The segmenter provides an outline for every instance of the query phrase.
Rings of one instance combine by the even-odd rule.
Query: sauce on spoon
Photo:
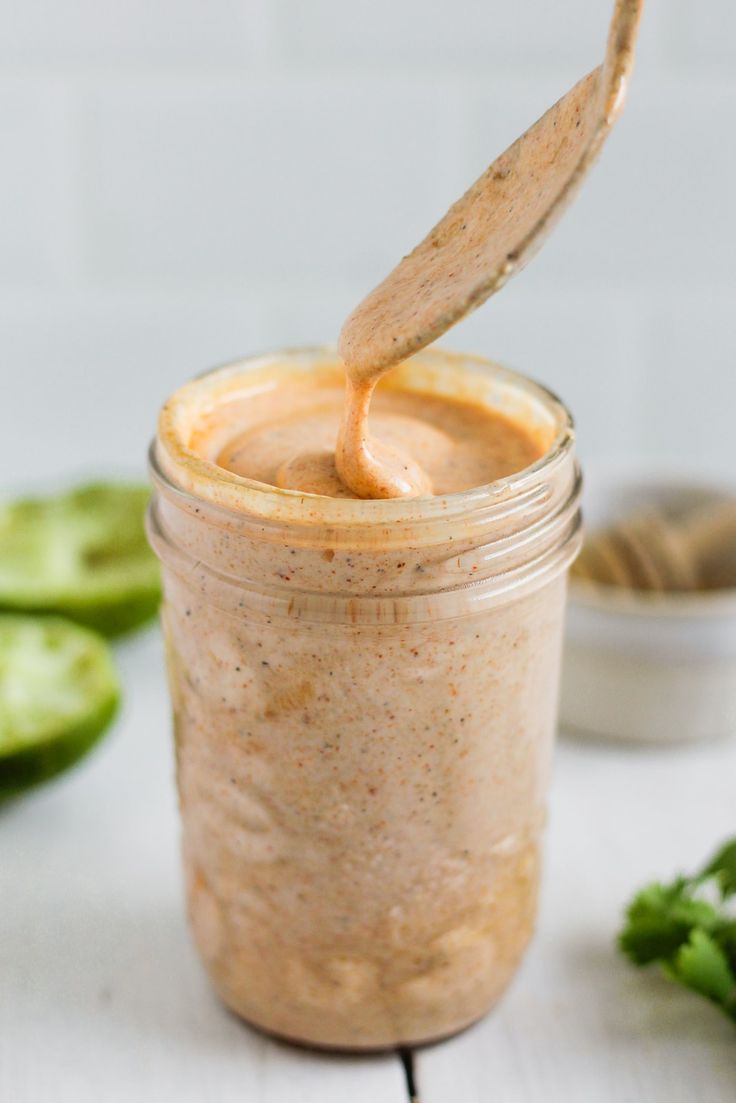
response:
[[[497,159],[414,250],[356,308],[343,326],[338,347],[346,366],[348,379],[344,411],[337,442],[336,463],[341,480],[358,496],[372,498],[408,497],[432,492],[420,468],[404,454],[381,446],[368,432],[368,411],[375,384],[389,369],[434,340],[499,289],[518,271],[539,247],[577,191],[622,110],[644,0],[616,0],[604,63],[580,81]]]

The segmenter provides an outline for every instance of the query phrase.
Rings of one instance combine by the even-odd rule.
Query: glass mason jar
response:
[[[466,1026],[489,1010],[510,981],[533,930],[537,898],[541,835],[555,722],[566,573],[579,545],[579,481],[570,415],[553,395],[527,379],[483,360],[429,350],[392,372],[385,386],[462,397],[500,410],[534,430],[546,451],[533,466],[485,487],[435,498],[370,501],[329,498],[276,489],[217,468],[212,459],[237,420],[237,406],[284,382],[293,387],[321,374],[335,382],[341,364],[329,349],[304,349],[254,358],[214,371],[181,388],[163,408],[151,463],[155,492],[149,515],[149,537],[163,565],[163,620],[173,710],[188,908],[196,942],[212,981],[225,1003],[257,1027],[305,1044],[349,1049],[379,1048],[440,1038]]]

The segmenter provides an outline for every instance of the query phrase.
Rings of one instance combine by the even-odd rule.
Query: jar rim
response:
[[[183,439],[182,428],[187,406],[198,398],[203,401],[211,384],[287,362],[335,367],[342,363],[331,346],[301,346],[241,358],[200,374],[175,392],[160,411],[157,436],[150,451],[152,474],[170,490],[193,502],[201,500],[231,515],[243,515],[300,526],[323,525],[343,528],[403,525],[440,521],[491,509],[498,503],[524,496],[550,471],[563,461],[574,445],[574,419],[562,401],[547,387],[513,370],[481,357],[430,347],[404,363],[438,370],[449,367],[481,374],[507,390],[516,392],[545,413],[554,426],[554,435],[546,451],[534,463],[510,475],[481,486],[432,497],[371,500],[330,497],[274,487],[227,470],[198,455]]]

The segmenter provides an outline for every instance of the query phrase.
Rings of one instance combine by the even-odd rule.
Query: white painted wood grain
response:
[[[332,1059],[282,1047],[255,1034],[226,1013],[212,996],[188,937],[181,900],[168,713],[158,637],[153,633],[119,650],[126,681],[126,711],[108,742],[78,771],[38,794],[0,812],[0,1101],[10,1103],[334,1103],[406,1103],[403,1077],[396,1059]],[[736,1096],[736,1030],[700,1001],[620,962],[611,947],[623,903],[638,883],[697,865],[719,839],[736,829],[736,744],[652,752],[562,742],[558,754],[547,851],[547,876],[538,936],[515,986],[493,1017],[465,1035],[418,1055],[421,1103],[692,1103],[730,1103]]]
[[[655,877],[667,878],[680,868],[695,869],[720,840],[736,832],[736,744],[651,751],[561,741],[558,751],[548,836],[546,877],[538,935],[516,982],[495,1013],[468,1033],[419,1055],[418,1074],[422,1103],[558,1103],[732,1103],[736,1096],[736,1028],[698,998],[667,983],[654,971],[639,972],[620,959],[612,948],[623,905],[636,887]]]

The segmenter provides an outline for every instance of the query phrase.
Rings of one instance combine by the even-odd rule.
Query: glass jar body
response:
[[[567,564],[576,547],[578,482],[571,447],[524,490],[538,504],[522,510],[517,487],[480,527],[466,516],[442,522],[430,540],[421,523],[408,523],[400,539],[389,525],[377,539],[338,528],[258,521],[182,491],[171,464],[154,463],[158,485],[149,523],[153,543],[162,560],[165,596],[163,615],[173,705],[188,903],[195,939],[214,985],[228,1006],[258,1027],[303,1043],[350,1049],[380,1048],[441,1038],[475,1021],[493,1005],[511,978],[533,930],[539,875],[539,849],[555,720]]]

